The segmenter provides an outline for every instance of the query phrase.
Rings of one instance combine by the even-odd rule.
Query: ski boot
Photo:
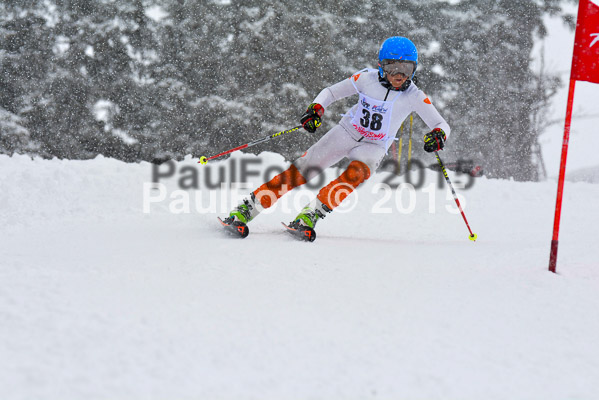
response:
[[[244,199],[243,202],[230,212],[229,216],[223,220],[219,217],[218,218],[225,229],[230,233],[237,237],[244,238],[249,235],[249,229],[247,225],[260,211],[256,208],[255,195],[252,193],[249,199]]]
[[[291,223],[287,225],[283,224],[287,229],[287,231],[297,239],[312,242],[316,239],[316,233],[314,228],[318,220],[325,218],[326,214],[332,211],[324,204],[318,201],[317,205],[314,207],[306,206]]]

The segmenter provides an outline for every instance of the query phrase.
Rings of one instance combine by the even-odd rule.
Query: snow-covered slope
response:
[[[578,182],[599,183],[599,166],[590,167],[577,169],[573,171],[566,171],[566,179],[574,182]]]
[[[471,189],[457,191],[465,197],[467,218],[480,239],[472,244],[460,215],[445,210],[455,206],[444,185],[437,189],[438,175],[428,171],[424,190],[415,190],[409,212],[410,189],[403,189],[400,206],[395,204],[396,192],[376,187],[390,177],[381,172],[350,197],[351,211],[338,210],[319,223],[315,243],[296,242],[284,234],[279,221],[289,221],[315,191],[293,191],[271,212],[252,221],[250,238],[233,240],[221,233],[216,217],[234,201],[221,189],[208,190],[204,185],[205,171],[190,158],[176,165],[176,176],[161,180],[162,190],[149,190],[153,167],[148,163],[132,164],[101,158],[89,161],[32,160],[24,156],[0,157],[0,392],[5,399],[427,399],[591,399],[599,397],[599,342],[599,263],[595,248],[599,215],[593,206],[599,196],[599,184],[566,183],[557,275],[547,272],[556,183],[521,183],[478,178]],[[284,165],[282,158],[265,152],[251,170]],[[181,178],[193,178],[192,170],[198,173],[200,190],[177,191]],[[198,212],[197,207],[210,209],[210,195],[215,199],[214,211]],[[260,171],[249,186],[260,184],[264,177]],[[231,163],[213,163],[212,172]],[[242,155],[231,157],[239,167]]]

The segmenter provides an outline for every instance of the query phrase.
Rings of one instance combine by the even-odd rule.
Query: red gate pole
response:
[[[549,271],[556,273],[556,269],[558,246],[559,229],[560,223],[562,202],[565,174],[567,156],[569,141],[571,123],[573,102],[575,89],[575,84],[576,80],[571,77],[570,81],[566,116],[563,140],[558,183],[556,206],[554,220],[553,234],[551,244],[549,267]]]

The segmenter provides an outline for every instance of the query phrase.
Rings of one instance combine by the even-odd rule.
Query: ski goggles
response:
[[[407,78],[411,77],[414,71],[414,65],[412,61],[394,60],[382,60],[381,64],[384,72],[390,76],[394,76],[398,74],[402,74]]]

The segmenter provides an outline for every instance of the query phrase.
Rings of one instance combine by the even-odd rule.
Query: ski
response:
[[[249,233],[249,229],[246,224],[240,221],[234,221],[229,224],[226,220],[223,220],[219,217],[217,217],[223,227],[226,231],[226,232],[235,237],[239,238],[243,238],[247,237]]]
[[[304,241],[313,242],[316,238],[316,232],[311,228],[306,226],[296,227],[291,226],[281,222],[284,227],[285,227],[287,232],[292,235],[295,239]]]

